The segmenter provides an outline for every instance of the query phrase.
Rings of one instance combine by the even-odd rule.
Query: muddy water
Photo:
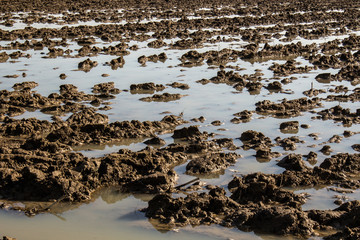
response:
[[[146,47],[147,43],[155,39],[151,39],[145,42],[130,41],[129,46],[137,44],[140,48],[124,58],[126,63],[123,68],[115,70],[103,64],[116,57],[104,54],[90,58],[100,64],[88,72],[77,70],[77,64],[89,57],[71,58],[43,58],[49,49],[25,51],[31,58],[22,58],[1,64],[0,76],[25,73],[27,77],[9,78],[1,78],[1,88],[11,90],[12,85],[25,81],[34,81],[40,84],[34,90],[45,96],[58,91],[61,84],[73,84],[86,93],[91,93],[91,88],[94,84],[113,81],[116,87],[123,90],[115,99],[110,100],[112,109],[98,112],[108,115],[110,122],[136,119],[141,121],[150,120],[160,120],[165,112],[177,115],[182,114],[184,119],[189,120],[195,117],[205,116],[206,121],[202,123],[190,123],[179,127],[198,124],[201,131],[215,133],[217,138],[224,137],[233,138],[236,145],[240,147],[243,143],[238,139],[245,130],[257,130],[262,132],[273,140],[277,137],[299,136],[305,143],[298,143],[295,153],[306,154],[310,151],[318,152],[318,166],[327,156],[317,150],[334,135],[342,135],[345,130],[356,132],[360,130],[356,125],[345,127],[340,123],[331,121],[311,120],[314,113],[305,112],[290,119],[312,126],[308,129],[300,128],[298,134],[282,134],[278,126],[283,122],[288,120],[253,114],[253,119],[247,123],[234,124],[230,122],[234,113],[246,110],[255,110],[255,103],[264,100],[279,101],[284,98],[293,99],[304,97],[303,91],[309,90],[312,86],[316,89],[328,89],[343,85],[351,91],[356,87],[347,82],[319,83],[314,78],[321,73],[337,73],[339,69],[313,70],[308,73],[290,75],[297,78],[285,86],[284,93],[273,93],[263,88],[258,94],[251,94],[244,89],[241,93],[226,84],[212,84],[202,85],[195,81],[216,76],[218,68],[205,65],[190,68],[180,67],[179,57],[190,50],[170,49],[166,47],[155,49]],[[119,193],[116,189],[106,189],[96,194],[91,202],[80,204],[60,204],[55,206],[51,213],[28,217],[22,213],[9,210],[0,210],[0,233],[20,239],[144,239],[293,239],[289,237],[281,237],[242,232],[238,230],[212,226],[189,227],[178,229],[165,229],[156,223],[150,221],[138,210],[147,206],[147,201],[151,199],[152,195],[132,195]],[[284,169],[275,165],[280,158],[264,161],[255,158],[255,151],[239,149],[235,151],[243,156],[232,166],[219,175],[202,177],[200,181],[225,187],[234,175],[248,174],[254,172],[281,173]],[[184,90],[167,87],[164,92],[184,94],[180,100],[168,102],[144,102],[138,100],[148,94],[132,94],[129,90],[130,84],[150,82],[163,85],[179,82],[188,84],[190,89]],[[129,141],[117,142],[106,145],[87,145],[74,149],[90,157],[98,157],[124,148],[139,150],[145,147],[144,138]],[[316,189],[294,189],[296,193],[309,193],[309,199],[302,209],[335,209],[334,195],[340,195],[325,187]],[[284,64],[286,59],[252,62],[240,60],[227,65],[244,68],[239,74],[253,74],[260,70],[266,82],[274,81],[274,74],[268,68],[274,63]],[[201,53],[210,50],[220,50],[226,48],[241,50],[247,43],[238,38],[237,41],[213,44],[207,43],[204,48],[194,49]],[[342,140],[341,144],[329,143],[334,153],[341,152],[353,153],[352,144],[360,142],[360,134]],[[164,62],[147,62],[145,67],[136,62],[139,56],[157,54],[166,52],[168,59]],[[334,36],[313,40],[297,39],[292,42],[313,43],[319,44],[336,39],[345,39],[348,35]],[[356,111],[359,105],[352,103],[340,102],[323,102],[324,106],[316,111],[338,105]],[[36,111],[26,113],[15,118],[26,118],[35,117],[39,119],[51,121],[51,116]],[[194,178],[185,174],[185,164],[174,168],[179,175],[178,184],[184,183]],[[346,200],[360,199],[360,193],[357,189],[354,193],[343,194]],[[106,43],[97,38],[95,46],[100,47],[119,44],[119,42]],[[160,136],[169,144],[174,142],[169,133]],[[311,64],[302,57],[294,59],[303,66]],[[70,45],[67,49],[76,50],[80,48],[76,43],[68,41]],[[49,24],[34,24],[34,27],[59,27]],[[218,119],[224,124],[215,127],[210,123]],[[319,139],[315,140],[307,135],[319,132]],[[271,44],[287,44],[276,39],[272,39]],[[60,73],[65,73],[68,77],[64,80],[59,80]],[[279,146],[272,150],[287,154]],[[10,42],[0,42],[0,46],[6,46]],[[19,22],[14,28],[25,27]],[[318,97],[325,97],[330,93],[323,93]],[[110,74],[105,79],[101,74]],[[5,50],[8,54],[16,50]],[[91,21],[89,25],[100,24]],[[61,117],[65,119],[70,115],[65,115]],[[10,30],[5,27],[0,28]]]
[[[157,225],[146,220],[143,213],[137,210],[147,206],[146,201],[152,198],[149,196],[137,196],[125,195],[110,191],[108,192],[103,192],[100,197],[90,204],[84,204],[80,206],[64,206],[55,208],[53,214],[43,214],[28,218],[19,213],[1,211],[1,233],[9,236],[16,234],[18,239],[71,239],[146,239],[225,239],[237,235],[236,239],[262,239],[253,233],[240,233],[236,230],[226,229],[216,226],[189,227],[182,229],[164,229]]]

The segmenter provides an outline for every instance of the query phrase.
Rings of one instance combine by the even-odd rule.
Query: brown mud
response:
[[[43,83],[36,81],[32,74],[2,71],[3,81],[13,81],[12,89],[0,89],[0,194],[2,200],[82,203],[92,199],[96,191],[108,187],[118,187],[120,192],[156,194],[144,210],[146,217],[166,225],[169,230],[176,227],[217,224],[246,231],[310,238],[322,231],[324,239],[358,239],[360,235],[360,200],[337,201],[339,207],[331,210],[302,210],[308,196],[292,191],[295,187],[310,188],[326,186],[339,193],[350,193],[359,189],[360,143],[352,142],[351,137],[359,132],[345,129],[343,134],[334,131],[333,136],[302,154],[294,152],[299,148],[303,149],[307,139],[320,140],[319,134],[313,132],[304,137],[299,132],[312,127],[297,118],[305,116],[316,124],[320,121],[329,122],[348,128],[360,124],[359,90],[360,78],[360,37],[352,32],[359,31],[360,5],[358,1],[209,1],[126,1],[122,0],[100,1],[4,1],[0,2],[0,64],[12,64],[23,61],[32,61],[39,50],[43,61],[58,60],[77,61],[72,70],[88,75],[105,65],[112,72],[123,72],[126,66],[134,64],[126,58],[144,50],[136,44],[143,44],[148,52],[137,54],[135,60],[140,73],[155,65],[158,69],[168,62],[176,63],[168,69],[215,69],[206,79],[197,74],[192,75],[192,82],[182,82],[178,79],[169,79],[166,85],[147,79],[142,83],[135,82],[122,91],[113,80],[94,84],[91,89],[82,91],[74,84],[62,83],[69,80],[70,72],[58,74],[59,90],[44,96],[36,91]],[[281,101],[255,99],[251,107],[237,110],[229,122],[237,125],[241,131],[233,138],[201,130],[205,123],[212,129],[228,123],[220,113],[208,122],[202,117],[183,118],[183,113],[163,116],[161,120],[126,120],[110,121],[104,111],[111,110],[111,101],[119,101],[131,94],[152,94],[137,98],[146,104],[176,104],[187,99],[194,90],[193,83],[198,89],[210,86],[230,87],[236,95],[263,96],[277,95]],[[283,168],[281,173],[257,173],[236,174],[223,186],[201,185],[198,179],[224,175],[242,159],[241,151],[253,151],[257,161],[262,163],[276,161],[276,167]],[[89,157],[73,149],[80,146],[108,144],[127,139],[136,139],[150,146],[137,151],[124,149],[99,157]],[[272,123],[273,118],[280,121],[272,128],[287,136],[270,138],[258,128],[242,128],[245,124],[262,120],[266,125]],[[310,85],[298,95],[292,96],[296,89],[287,89],[288,84],[302,80],[315,74]],[[199,177],[192,182],[178,186],[179,173],[174,170],[180,165],[185,165],[185,175]],[[239,61],[245,64],[267,63],[266,68],[245,73]],[[29,216],[50,211],[50,208],[31,207],[22,209]],[[20,117],[33,112],[51,115],[51,120]],[[335,149],[346,140],[352,152],[339,152]],[[60,27],[38,28],[33,24],[53,24]],[[162,134],[170,134],[173,144],[163,138]],[[175,59],[168,57],[174,52],[180,55]],[[23,28],[16,28],[18,23],[29,24]],[[242,43],[241,47],[232,47],[230,43]],[[216,50],[207,47],[226,45]],[[188,124],[191,120],[203,125]],[[102,78],[113,74],[101,73]],[[0,208],[9,208],[1,202]],[[75,25],[95,21],[88,25]],[[172,93],[178,90],[187,94]],[[125,11],[117,11],[120,5]],[[318,45],[310,40],[319,40]],[[17,80],[26,77],[26,82]]]

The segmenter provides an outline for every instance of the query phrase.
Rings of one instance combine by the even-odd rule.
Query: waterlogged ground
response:
[[[359,51],[360,34],[356,19],[359,15],[358,3],[341,4],[320,2],[309,7],[291,1],[287,4],[270,5],[208,5],[186,8],[180,3],[150,7],[146,5],[105,10],[107,6],[79,6],[75,11],[60,4],[51,11],[45,4],[42,11],[31,11],[32,6],[15,4],[0,15],[0,61],[1,92],[1,180],[0,234],[21,239],[143,239],[296,239],[303,238],[318,239],[344,230],[345,225],[353,230],[348,235],[354,237],[359,233],[357,223],[340,221],[340,226],[333,225],[312,219],[316,224],[305,231],[296,230],[296,223],[283,229],[270,230],[247,222],[246,229],[233,218],[229,227],[210,213],[211,220],[196,224],[192,218],[184,223],[179,216],[161,210],[153,215],[148,203],[157,193],[171,190],[173,198],[184,197],[192,192],[208,192],[216,186],[223,188],[226,193],[218,193],[223,202],[226,195],[241,204],[241,209],[252,208],[254,204],[293,208],[294,206],[276,199],[267,200],[266,194],[255,191],[254,196],[264,194],[264,199],[259,202],[254,198],[245,203],[238,199],[228,184],[235,177],[243,177],[256,172],[264,174],[282,174],[284,170],[306,172],[315,167],[326,169],[322,163],[334,155],[348,153],[357,161],[360,141],[359,96]],[[31,178],[24,173],[26,166],[20,164],[27,154],[56,160],[59,154],[76,152],[78,161],[105,162],[107,155],[123,150],[140,151],[149,146],[145,142],[156,135],[165,142],[151,146],[160,154],[163,149],[190,144],[204,146],[214,139],[226,139],[234,144],[229,147],[218,144],[200,151],[190,149],[165,155],[176,162],[143,167],[151,170],[127,175],[126,180],[110,173],[103,178],[78,170],[78,165],[72,170],[81,172],[83,182],[86,175],[92,176],[94,183],[84,183],[84,187],[67,186],[64,182],[68,177],[72,182],[80,181],[74,172],[64,172],[59,182],[51,183],[46,169],[34,162]],[[287,196],[294,194],[303,200],[290,200],[306,215],[312,210],[332,210],[345,203],[360,200],[359,184],[356,167],[346,168],[354,163],[346,162],[342,169],[326,168],[337,178],[321,179],[315,184],[287,184],[281,181],[278,187],[284,187]],[[145,130],[129,129],[130,133],[118,136],[116,131],[108,133],[107,124],[132,120],[145,121],[160,121],[160,126]],[[236,154],[235,161],[208,164],[209,170],[188,170],[191,160],[204,156],[214,156],[219,152]],[[157,180],[134,190],[133,182],[143,181],[147,174],[165,175],[166,183],[157,187]],[[151,89],[133,90],[132,84],[152,83],[164,86],[161,90]],[[304,103],[288,110],[286,102],[297,101],[302,98],[317,102],[312,108]],[[301,163],[276,164],[290,154],[300,154]],[[249,145],[244,134],[250,130],[262,133],[262,137]],[[173,188],[190,180],[199,177],[193,188],[179,192]],[[176,138],[174,131],[194,126],[200,131],[183,133],[185,138]],[[26,122],[21,126],[19,120],[32,118],[50,123],[44,127]],[[65,193],[43,186],[56,183],[69,188]],[[280,129],[281,123],[297,120],[297,127],[290,129]],[[262,101],[285,104],[274,111],[267,105],[259,105]],[[96,84],[111,83],[110,90],[94,91]],[[104,131],[83,129],[92,124],[104,127]],[[77,91],[64,92],[60,86],[77,86]],[[171,122],[161,120],[169,114],[180,118]],[[57,125],[68,130],[68,137],[58,132]],[[87,135],[88,131],[98,131],[104,138]],[[64,162],[70,166],[74,155],[66,156]],[[170,93],[160,100],[153,94]],[[30,92],[45,98],[35,97],[25,98]],[[53,141],[55,151],[45,145]],[[55,142],[48,137],[62,135]],[[309,159],[309,152],[315,153],[315,158]],[[245,109],[251,114],[243,118]],[[38,83],[29,88],[29,82]],[[177,176],[169,173],[173,168]],[[37,140],[41,134],[45,140]]]

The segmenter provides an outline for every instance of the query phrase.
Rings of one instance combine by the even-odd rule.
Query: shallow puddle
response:
[[[214,77],[219,70],[219,66],[205,64],[194,67],[180,67],[180,57],[190,50],[173,49],[168,46],[155,49],[146,46],[152,39],[140,42],[133,40],[127,42],[128,46],[138,45],[139,49],[124,57],[125,65],[113,71],[106,63],[119,56],[101,54],[89,57],[93,61],[97,61],[99,65],[86,72],[78,70],[78,63],[88,58],[75,56],[81,47],[74,41],[67,40],[69,46],[60,48],[73,50],[69,57],[44,58],[49,52],[47,46],[40,50],[26,50],[24,54],[30,54],[31,58],[10,59],[1,65],[0,76],[19,74],[17,78],[1,77],[0,88],[11,91],[14,84],[26,81],[34,81],[40,84],[33,90],[44,96],[59,92],[59,86],[63,84],[73,84],[81,91],[90,94],[94,85],[99,83],[114,82],[116,88],[123,90],[113,99],[107,100],[111,110],[97,112],[108,115],[110,122],[129,120],[151,121],[163,119],[164,112],[182,116],[189,122],[178,127],[198,125],[200,130],[215,134],[215,138],[232,138],[237,148],[243,145],[239,138],[246,130],[260,131],[274,142],[276,137],[286,138],[297,135],[305,143],[298,143],[295,151],[285,151],[279,146],[272,148],[283,155],[268,161],[255,158],[256,151],[240,149],[234,151],[243,156],[221,174],[199,177],[202,182],[226,188],[229,181],[234,177],[256,172],[271,173],[280,173],[285,170],[275,164],[289,152],[305,155],[312,151],[318,152],[317,167],[328,156],[319,151],[323,145],[329,145],[333,150],[332,154],[339,153],[355,153],[351,146],[356,143],[360,143],[360,134],[345,138],[339,143],[326,143],[334,135],[343,135],[344,131],[360,132],[360,128],[355,124],[348,126],[329,120],[325,121],[312,119],[318,111],[339,105],[355,113],[359,106],[357,102],[322,102],[323,106],[315,109],[313,113],[303,111],[300,116],[283,119],[254,113],[250,122],[235,124],[231,122],[235,113],[245,110],[255,111],[255,103],[265,100],[279,102],[285,98],[289,100],[305,97],[303,92],[312,88],[327,90],[317,97],[324,98],[331,94],[328,90],[338,86],[347,87],[350,94],[356,87],[348,81],[323,83],[315,80],[316,76],[322,73],[336,74],[339,70],[331,68],[325,70],[315,69],[306,73],[292,74],[288,76],[277,76],[269,69],[274,63],[285,64],[288,59],[273,59],[258,61],[246,61],[239,58],[235,61],[226,64],[225,71],[230,71],[232,66],[244,69],[236,72],[242,75],[260,73],[264,85],[274,81],[280,81],[286,78],[295,77],[290,83],[283,85],[284,91],[279,93],[269,91],[263,87],[257,94],[248,92],[245,87],[241,92],[228,85],[210,83],[203,85],[196,81]],[[111,188],[100,191],[92,201],[84,204],[56,204],[50,212],[28,217],[22,213],[11,210],[0,210],[0,234],[28,240],[57,239],[199,239],[297,239],[294,237],[281,237],[220,227],[216,225],[178,228],[165,230],[154,222],[149,221],[139,209],[145,208],[152,195],[138,195],[124,194]],[[84,145],[73,149],[89,157],[100,157],[124,148],[136,151],[145,148],[144,139],[133,139],[99,145]],[[138,99],[151,95],[143,93],[131,94],[130,85],[147,82],[165,85],[166,89],[160,93],[178,93],[184,96],[180,100],[165,102],[145,102]],[[296,190],[295,193],[306,193],[310,195],[303,209],[333,209],[337,207],[334,203],[334,192],[326,188]],[[203,47],[191,49],[201,53],[212,50],[219,51],[226,48],[241,51],[248,42],[238,38],[233,41],[214,43],[206,42]],[[321,44],[337,39],[342,40],[358,32],[354,31],[348,34],[339,36],[327,36],[312,40],[299,37],[290,42],[272,38],[268,41],[270,45],[295,43],[300,42],[304,45]],[[295,133],[282,133],[279,128],[280,124],[286,121],[297,121],[301,124],[311,125],[308,129],[301,128]],[[35,23],[31,26],[35,28],[60,28],[65,26],[74,27],[82,25],[93,26],[113,23],[102,23],[93,21],[66,25]],[[166,52],[167,58],[165,62],[148,62],[142,67],[138,62],[138,58],[143,55],[147,56]],[[18,119],[35,117],[38,119],[52,121],[52,115],[37,111],[28,111],[13,118]],[[185,174],[186,163],[175,167],[178,177],[178,185],[195,178]],[[0,26],[1,30],[10,31],[28,26],[19,20],[11,27]],[[109,43],[96,38],[96,43],[92,45],[102,48],[122,43],[116,41]],[[186,90],[176,89],[166,85],[173,82],[187,83],[190,88]],[[297,67],[313,65],[303,57],[290,57],[298,63]],[[345,201],[360,199],[359,190],[346,195]],[[170,132],[159,135],[168,145],[174,142]],[[206,120],[202,123],[189,121],[204,115]],[[0,41],[0,47],[8,47],[9,41]],[[217,120],[221,121],[221,126],[215,126],[210,123]],[[165,39],[168,45],[180,39]],[[315,139],[308,135],[319,132],[319,137]],[[240,15],[221,16],[221,18],[236,18]],[[64,72],[68,77],[62,80],[58,77]],[[146,19],[139,23],[147,24],[153,20]],[[71,113],[60,116],[64,121]],[[188,16],[192,21],[202,17]],[[3,50],[9,54],[19,50]],[[334,13],[344,10],[328,10]],[[157,23],[163,19],[154,19]],[[22,77],[21,73],[26,73],[26,77]],[[269,28],[277,26],[269,24]],[[125,21],[116,24],[126,24]],[[206,29],[210,31],[219,29]],[[260,48],[265,46],[261,43]]]
[[[243,239],[258,240],[262,239],[267,240],[275,239],[288,240],[295,240],[295,237],[282,237],[250,232],[243,232],[236,229],[228,229],[217,225],[176,228],[169,229],[161,225],[154,221],[149,220],[138,210],[147,207],[147,201],[154,197],[151,195],[138,195],[122,194],[113,189],[102,190],[93,202],[89,203],[72,205],[64,204],[55,205],[51,213],[40,214],[32,217],[26,217],[23,213],[19,212],[1,210],[0,218],[1,228],[1,234],[10,236],[16,234],[17,239],[41,240],[50,239],[58,240],[66,238],[89,239],[152,239],[205,239],[211,239],[215,240],[228,239]]]

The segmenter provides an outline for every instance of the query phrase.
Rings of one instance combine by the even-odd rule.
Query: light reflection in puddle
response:
[[[336,208],[340,206],[334,204],[335,200],[339,199],[345,202],[352,201],[360,199],[360,191],[356,190],[352,193],[350,193],[352,190],[345,189],[345,191],[349,191],[349,193],[341,193],[330,190],[337,187],[333,186],[328,186],[326,187],[322,187],[308,188],[294,191],[296,194],[307,193],[309,196],[306,203],[302,207],[303,210],[310,210],[314,209],[321,210],[331,210]]]
[[[235,229],[228,229],[214,225],[209,226],[187,227],[179,229],[165,229],[153,221],[148,221],[139,210],[147,206],[147,202],[153,197],[150,195],[138,195],[120,194],[112,189],[108,189],[102,191],[97,199],[90,203],[79,205],[73,205],[59,204],[54,207],[51,214],[42,214],[29,218],[20,213],[1,210],[0,213],[1,234],[10,236],[16,233],[17,239],[40,240],[51,239],[58,240],[66,238],[72,239],[76,236],[77,239],[171,239],[228,239],[232,238],[241,239],[263,239],[253,233],[247,233],[241,232]]]
[[[51,239],[58,240],[66,238],[72,239],[76,236],[77,239],[145,239],[195,239],[204,240],[209,239],[218,240],[223,239],[270,240],[274,239],[287,240],[294,240],[299,238],[293,237],[282,237],[250,232],[242,232],[236,229],[230,229],[215,225],[205,226],[199,226],[169,229],[151,220],[147,220],[139,210],[147,206],[147,202],[152,198],[152,195],[139,195],[121,194],[112,188],[102,190],[92,202],[78,205],[74,204],[70,205],[64,204],[55,205],[52,209],[51,213],[37,215],[33,217],[26,217],[21,213],[1,210],[0,213],[1,234],[10,236],[16,234],[17,239],[38,240],[44,240]]]

